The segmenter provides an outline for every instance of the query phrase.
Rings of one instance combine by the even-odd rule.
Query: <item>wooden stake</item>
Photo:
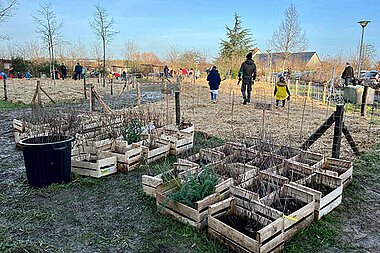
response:
[[[84,98],[87,99],[86,83],[86,78],[84,75],[83,79],[84,83],[83,86],[84,94]]]
[[[232,97],[232,101],[231,116],[231,128],[233,137],[235,137],[234,128],[234,103],[235,97],[235,93],[233,90]]]
[[[93,112],[94,108],[94,103],[93,98],[94,100],[93,95],[93,90],[94,86],[91,86],[90,89],[89,99],[90,107],[90,112]]]
[[[7,101],[8,100],[7,95],[7,89],[6,80],[4,77],[3,81],[4,87],[4,100]]]
[[[180,110],[180,93],[181,92],[177,91],[175,93],[175,100],[176,116],[176,125],[179,126],[180,124],[181,119]]]
[[[367,102],[368,91],[369,87],[366,85],[365,84],[362,96],[361,111],[361,116],[366,116],[366,112]]]
[[[299,80],[296,80],[295,83],[295,94],[297,97],[298,93],[298,88]]]
[[[322,103],[324,103],[325,105],[326,101],[326,91],[327,83],[324,83],[322,94]]]
[[[290,100],[288,101],[287,116],[287,129],[289,129],[290,114]]]
[[[312,82],[310,80],[308,83],[307,96],[308,97],[310,97],[311,93],[311,86]]]
[[[141,101],[140,87],[140,83],[137,83],[137,87],[136,85],[137,89],[136,93],[137,97],[136,95],[137,102],[136,102],[138,107],[139,105],[140,107]]]
[[[37,81],[37,101],[38,105],[41,105],[42,104],[41,100],[40,87],[40,81]]]
[[[111,81],[110,88],[111,97],[113,94],[113,79],[109,80]]]
[[[332,157],[335,158],[339,158],[340,156],[341,139],[342,133],[343,122],[344,106],[342,105],[337,105],[336,107],[335,116],[335,120],[334,135],[333,140]]]
[[[300,135],[300,139],[302,142],[302,135],[303,127],[304,119],[305,109],[306,105],[307,97],[306,98],[305,96],[303,109],[301,121]]]

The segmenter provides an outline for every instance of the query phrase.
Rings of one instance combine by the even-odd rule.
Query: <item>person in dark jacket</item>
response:
[[[346,64],[346,66],[342,74],[341,78],[345,79],[345,81],[344,85],[347,86],[348,86],[348,84],[352,82],[352,80],[354,77],[354,71],[352,67],[348,61]]]
[[[67,75],[67,69],[65,65],[64,64],[63,62],[60,66],[61,77],[63,81],[66,77]]]
[[[215,66],[213,66],[207,77],[207,80],[209,83],[211,97],[211,101],[214,103],[217,103],[217,98],[219,86],[220,86],[221,78],[219,73]]]
[[[74,69],[75,74],[75,78],[73,79],[78,80],[82,79],[81,78],[82,73],[82,69],[83,67],[78,63],[80,62],[78,62]]]
[[[242,64],[238,74],[239,80],[240,81],[242,81],[241,92],[242,92],[243,100],[243,104],[246,104],[250,102],[252,87],[252,83],[253,85],[255,78],[256,80],[256,66],[253,60],[252,59],[252,54],[251,52],[247,54],[246,59]]]
[[[169,77],[169,69],[166,65],[164,68],[164,77],[167,78]]]

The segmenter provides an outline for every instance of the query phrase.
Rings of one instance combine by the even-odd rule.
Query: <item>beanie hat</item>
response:
[[[247,54],[246,57],[248,59],[252,59],[252,52],[251,52]]]

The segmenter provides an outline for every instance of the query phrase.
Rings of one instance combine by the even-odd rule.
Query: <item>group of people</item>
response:
[[[252,58],[252,54],[251,52],[246,55],[246,59],[241,65],[238,75],[239,80],[238,85],[241,83],[241,89],[243,100],[243,106],[251,102],[252,85],[256,79],[257,75],[256,66]],[[274,93],[275,98],[276,96],[276,107],[278,107],[280,102],[282,107],[286,106],[285,105],[285,101],[290,99],[290,92],[286,82],[285,77],[281,76],[279,80],[275,86]],[[216,66],[213,66],[210,72],[208,73],[207,80],[209,83],[211,98],[212,103],[217,103],[217,97],[220,84],[222,80]]]
[[[181,76],[183,78],[187,77],[188,78],[197,79],[201,77],[201,73],[199,69],[195,70],[193,69],[195,68],[191,68],[188,70],[185,68],[180,68],[178,71],[172,68],[173,69],[169,69],[168,66],[165,66],[162,74],[164,78],[170,78],[177,77]]]

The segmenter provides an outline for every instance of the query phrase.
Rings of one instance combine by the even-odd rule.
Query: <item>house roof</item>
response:
[[[318,56],[316,52],[297,52],[295,53],[291,53],[289,59],[291,61],[297,61],[297,60],[306,64],[310,61],[313,56],[315,55],[317,56],[319,61],[320,61]],[[281,52],[277,52],[275,53],[270,53],[270,57],[272,58],[272,63],[276,63],[277,61],[282,60],[284,59],[285,53]],[[267,62],[268,60],[268,53],[258,53],[253,56],[255,61]]]

